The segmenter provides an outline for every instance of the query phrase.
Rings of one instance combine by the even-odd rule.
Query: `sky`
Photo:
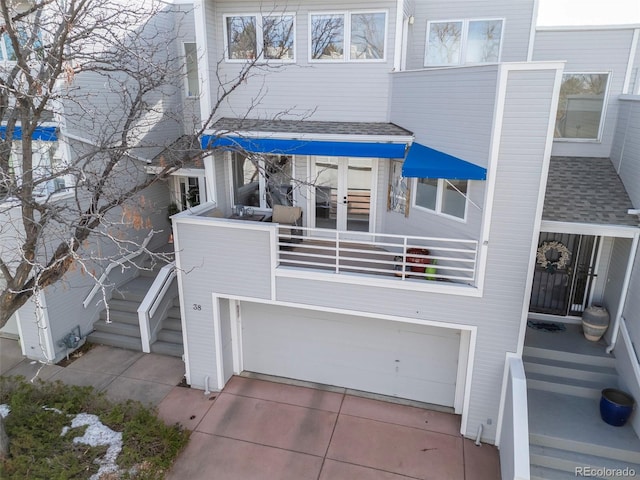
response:
[[[640,0],[539,0],[539,12],[537,24],[541,26],[560,25],[600,25],[623,24],[640,24]]]

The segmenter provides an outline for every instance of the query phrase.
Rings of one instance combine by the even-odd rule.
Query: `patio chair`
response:
[[[302,240],[301,236],[303,231],[299,228],[294,228],[302,226],[302,208],[282,205],[273,205],[272,222],[280,224],[281,226],[279,230],[279,241],[289,243],[300,243]],[[290,228],[283,228],[282,225],[292,226]]]

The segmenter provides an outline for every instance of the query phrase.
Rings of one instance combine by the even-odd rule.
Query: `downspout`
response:
[[[631,250],[628,261],[619,302],[618,309],[614,323],[611,340],[611,344],[606,349],[606,354],[611,354],[615,348],[620,328],[621,318],[623,315],[623,311],[628,293],[632,270],[638,248],[640,236],[640,232],[636,234],[633,238]]]

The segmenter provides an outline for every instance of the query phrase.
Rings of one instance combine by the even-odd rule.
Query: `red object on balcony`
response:
[[[426,258],[416,257],[410,255],[415,255],[428,256],[430,253],[428,249],[418,248],[408,248],[407,251],[407,257],[406,262],[412,264],[411,269],[412,272],[417,272],[424,273],[426,267],[422,266],[430,263],[430,259]]]

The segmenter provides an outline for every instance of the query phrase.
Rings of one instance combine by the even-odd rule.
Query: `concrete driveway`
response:
[[[378,480],[428,479],[433,480],[495,480],[500,478],[498,453],[495,447],[489,445],[475,446],[473,442],[460,436],[460,416],[351,395],[342,388],[331,391],[244,377],[233,377],[222,392],[205,395],[203,391],[177,386],[184,374],[184,363],[178,358],[129,351],[107,346],[96,346],[68,366],[44,365],[24,359],[16,340],[0,339],[0,375],[22,375],[29,379],[36,376],[44,380],[60,380],[69,384],[93,386],[114,400],[132,399],[158,406],[159,414],[167,424],[179,423],[193,432],[188,445],[166,477],[173,480],[288,480]]]
[[[256,479],[335,480],[379,479],[384,480],[418,479],[441,480],[495,480],[500,478],[498,454],[496,448],[485,444],[480,447],[459,435],[460,416],[334,392],[243,377],[233,377],[222,392],[205,396],[202,391],[175,387],[159,405],[160,416],[168,423],[179,423],[193,431],[189,444],[177,461],[167,478],[175,480],[189,479],[244,480]]]

